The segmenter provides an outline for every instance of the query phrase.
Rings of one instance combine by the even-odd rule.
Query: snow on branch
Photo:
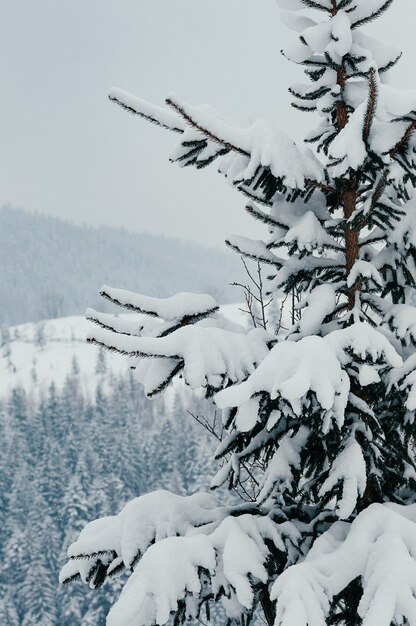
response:
[[[274,346],[270,352],[246,381],[219,392],[214,399],[219,408],[234,407],[241,407],[256,394],[266,392],[272,400],[281,397],[290,405],[295,415],[300,416],[304,402],[308,402],[307,397],[312,391],[325,417],[323,421],[323,431],[328,432],[333,420],[342,427],[349,390],[349,378],[343,370],[335,353],[326,340],[316,336],[304,337],[298,342],[280,342]]]
[[[353,36],[357,52],[361,47],[362,51],[370,52],[375,67],[380,75],[388,71],[394,67],[403,55],[399,48],[389,45],[384,41],[377,40],[369,36],[368,34],[361,31],[355,30]]]
[[[183,133],[185,129],[185,125],[182,119],[177,115],[164,107],[159,107],[148,102],[118,88],[112,88],[109,93],[109,99],[128,111],[166,129],[179,133]]]
[[[243,256],[254,260],[280,268],[284,265],[284,260],[279,258],[270,251],[262,240],[254,240],[240,236],[230,236],[226,241],[226,243],[229,247]]]
[[[260,209],[252,202],[251,202],[246,205],[246,210],[251,216],[267,225],[268,226],[274,228],[282,228],[287,230],[288,228],[285,224],[279,221],[278,217],[269,214]]]
[[[384,321],[394,333],[404,346],[416,345],[416,310],[415,306],[408,304],[393,304],[382,302],[384,305]]]
[[[111,314],[99,312],[92,308],[88,308],[85,313],[86,319],[95,323],[102,328],[124,335],[135,336],[140,336],[142,333],[146,325],[146,318],[128,317],[130,318],[121,317]],[[160,327],[161,323],[157,320],[152,320],[152,326]]]
[[[337,308],[336,295],[336,291],[333,285],[329,284],[322,284],[311,290],[301,301],[295,308],[303,313],[299,320],[289,332],[289,339],[298,339],[310,335],[318,334],[323,332],[322,326],[328,316],[332,316]]]
[[[203,294],[183,293],[177,294],[169,298],[162,299],[143,295],[121,289],[116,289],[105,285],[100,289],[100,294],[113,303],[128,309],[147,315],[160,318],[166,321],[174,321],[180,319],[201,319],[216,312],[219,308],[218,304],[211,296]]]
[[[238,127],[231,128],[230,123],[223,120],[217,115],[215,121],[212,116],[207,112],[182,102],[176,95],[172,95],[166,99],[166,104],[171,107],[183,118],[185,122],[205,136],[213,141],[222,145],[226,150],[235,152],[247,157],[250,157],[249,145],[244,141],[244,137],[240,133]]]
[[[117,516],[112,516],[92,521],[82,530],[78,538],[68,549],[69,562],[61,572],[61,582],[74,577],[74,568],[79,567],[79,575],[85,583],[89,580],[83,566],[84,561],[98,559],[112,570],[111,564],[115,561],[124,568],[133,568],[150,545],[168,537],[184,534],[190,529],[206,525],[210,529],[212,524],[221,520],[225,511],[211,494],[198,493],[185,497],[179,496],[166,491],[156,491],[130,501]]]
[[[276,338],[261,329],[254,329],[246,334],[232,332],[219,328],[195,325],[183,327],[164,337],[137,337],[121,335],[102,328],[92,328],[86,340],[114,351],[136,358],[173,359],[183,362],[183,379],[193,389],[218,390],[228,385],[245,379],[265,357]]]
[[[325,283],[338,282],[345,278],[345,267],[342,262],[341,258],[318,257],[312,256],[296,257],[295,255],[286,261],[283,267],[279,270],[274,278],[269,283],[270,289],[276,289],[283,288],[287,294],[294,284],[303,282],[305,285],[305,290],[312,289],[319,284]]]
[[[287,188],[304,190],[308,188],[319,188],[329,193],[334,192],[333,188],[324,182],[322,165],[310,149],[301,144],[296,144],[283,133],[262,120],[257,120],[252,126],[242,128],[228,121],[212,108],[204,105],[198,107],[187,104],[175,96],[171,96],[165,101],[174,111],[152,105],[119,89],[111,89],[110,99],[129,111],[139,115],[148,120],[170,130],[174,130],[182,134],[181,141],[172,154],[171,160],[183,166],[192,165],[198,168],[205,167],[221,156],[232,156],[226,167],[220,166],[220,170],[243,192],[256,198],[256,190],[264,190],[257,200],[267,202],[279,188]]]
[[[108,626],[142,626],[167,623],[172,613],[180,611],[187,620],[198,618],[202,603],[214,597],[221,598],[227,615],[231,618],[240,618],[254,608],[256,598],[255,593],[260,586],[266,584],[268,579],[266,564],[270,554],[270,545],[278,553],[286,550],[282,537],[288,532],[288,526],[283,524],[281,530],[269,518],[251,515],[242,515],[238,517],[227,517],[210,535],[196,534],[165,539],[150,547],[138,565],[108,617]]]
[[[382,364],[390,369],[400,367],[404,364],[401,357],[397,352],[386,336],[368,324],[362,322],[358,322],[344,329],[334,331],[325,337],[325,341],[332,347],[338,358],[344,366],[354,360],[368,361],[374,364]]]
[[[261,482],[257,502],[262,503],[268,499],[272,492],[277,492],[281,493],[286,490],[290,491],[295,480],[294,473],[294,469],[299,470],[301,462],[301,452],[307,444],[310,433],[308,428],[301,426],[296,433],[288,433],[282,438],[276,451],[270,461],[265,472]]]
[[[332,237],[328,233],[323,227],[316,216],[313,210],[305,212],[303,216],[298,219],[285,235],[284,240],[285,245],[294,250],[301,252],[311,252],[315,250],[322,253],[325,249],[341,250],[342,246]]]
[[[348,18],[350,28],[356,29],[374,20],[387,10],[391,5],[394,0],[277,0],[278,6],[284,10],[294,12],[301,11],[307,8],[315,9],[327,12],[335,18],[340,14]],[[298,30],[295,26],[293,30]]]
[[[358,28],[374,20],[382,15],[392,4],[394,0],[357,0],[346,10],[351,14],[353,22],[351,27],[354,29]]]
[[[390,382],[392,386],[396,386],[402,394],[406,395],[405,404],[408,413],[406,417],[409,424],[414,424],[415,420],[416,404],[416,354],[412,353],[405,361],[402,367],[395,369],[390,372]]]
[[[233,178],[241,183],[253,179],[259,167],[268,168],[275,179],[284,181],[285,186],[296,189],[305,189],[305,179],[311,179],[319,184],[323,179],[323,170],[319,161],[307,147],[297,145],[282,132],[275,129],[269,124],[262,120],[258,120],[250,127],[242,128],[230,123],[220,116],[204,108],[192,106],[180,100],[176,96],[172,96],[165,101],[178,112],[189,125],[211,140],[219,144],[228,152],[233,152],[247,159],[245,167]]]
[[[212,596],[209,575],[203,574],[215,570],[216,560],[215,551],[208,536],[200,535],[190,537],[171,537],[153,545],[145,554],[123,589],[120,597],[108,614],[106,622],[108,626],[148,626],[152,624],[162,625],[167,623],[171,615],[181,609],[185,619],[190,620],[198,617],[201,604]]]
[[[329,475],[321,487],[319,495],[322,496],[329,492],[341,482],[342,488],[342,493],[341,497],[337,498],[337,513],[340,519],[348,519],[356,508],[358,497],[363,497],[367,482],[367,473],[365,461],[361,447],[352,436],[346,443],[344,447],[333,463]]]
[[[416,600],[414,593],[416,586],[416,505],[401,506],[392,504],[373,504],[358,515],[352,524],[338,523],[316,540],[304,561],[290,567],[279,576],[272,589],[271,598],[277,600],[276,626],[324,626],[327,622],[331,601],[354,580],[360,578],[363,591],[358,608],[358,614],[364,626],[388,626],[392,623],[408,623],[415,626]]]
[[[266,566],[272,549],[276,555],[286,553],[286,542],[296,543],[300,534],[291,523],[276,524],[270,518],[246,513],[242,509],[237,516],[230,515],[230,509],[219,506],[211,495],[199,493],[186,497],[176,496],[163,490],[142,496],[128,503],[118,515],[91,522],[81,532],[78,538],[68,549],[69,562],[63,568],[60,575],[61,582],[68,582],[78,577],[94,588],[117,570],[129,569],[133,572],[118,601],[109,614],[107,623],[119,626],[145,626],[149,624],[166,624],[173,612],[181,611],[187,619],[198,617],[202,603],[214,597],[223,597],[224,605],[231,618],[254,609],[259,586],[268,583],[268,573]],[[97,562],[100,568],[100,578],[91,574],[91,570],[98,571]]]

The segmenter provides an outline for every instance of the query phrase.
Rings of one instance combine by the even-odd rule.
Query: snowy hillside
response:
[[[120,372],[127,370],[126,360],[115,354],[100,355],[99,349],[86,343],[85,337],[89,323],[83,316],[73,316],[34,324],[29,323],[9,328],[10,340],[2,346],[0,362],[0,377],[2,381],[0,394],[6,394],[12,387],[21,386],[26,390],[46,391],[52,381],[60,388],[69,374],[79,371],[78,376],[84,392],[94,392],[97,378],[96,374],[100,367],[99,360],[103,358],[109,371]]]
[[[82,315],[19,325],[1,331],[0,366],[0,397],[6,397],[12,388],[20,386],[28,393],[38,396],[46,392],[53,381],[59,389],[63,386],[67,377],[76,373],[83,393],[88,397],[93,397],[98,383],[105,386],[105,381],[115,375],[127,373],[128,369],[127,359],[115,353],[105,352],[86,342],[87,329],[92,325]],[[244,324],[248,319],[239,309],[239,305],[224,305],[221,311],[230,319]]]

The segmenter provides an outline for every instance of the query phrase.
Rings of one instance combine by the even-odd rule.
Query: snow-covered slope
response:
[[[105,378],[129,372],[127,358],[114,353],[100,351],[97,347],[86,342],[87,331],[91,324],[82,316],[73,316],[34,323],[28,323],[11,327],[1,333],[0,364],[0,397],[6,397],[13,387],[21,386],[28,392],[40,395],[49,388],[52,382],[60,388],[69,374],[77,372],[82,389],[88,395],[93,395],[98,382],[105,385]],[[229,319],[245,324],[248,318],[239,309],[239,305],[225,305],[221,310]]]
[[[0,395],[4,396],[12,387],[21,386],[27,391],[34,389],[38,393],[47,389],[52,382],[61,387],[70,372],[79,371],[79,378],[85,392],[93,392],[97,383],[100,355],[98,348],[87,344],[85,338],[89,323],[83,316],[73,316],[33,324],[29,323],[9,328],[10,340],[2,346],[0,360]],[[119,373],[127,370],[126,360],[119,355],[106,353],[104,359],[108,372]]]

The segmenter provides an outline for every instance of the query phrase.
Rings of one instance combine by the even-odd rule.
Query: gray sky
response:
[[[171,165],[167,159],[176,137],[122,111],[106,99],[109,88],[115,85],[158,104],[172,91],[193,104],[209,103],[242,125],[252,114],[268,118],[296,137],[312,122],[312,118],[291,109],[287,86],[302,79],[300,69],[284,60],[279,52],[294,35],[279,23],[279,12],[273,0],[0,0],[0,65],[3,93],[0,100],[0,201],[81,222],[115,225],[138,231],[146,230],[219,246],[230,233],[259,236],[262,231],[243,211],[244,201],[216,172],[216,167],[200,172]],[[416,19],[415,0],[396,0],[391,10],[370,29],[378,36],[403,48],[404,56],[393,83],[416,89],[414,24]]]

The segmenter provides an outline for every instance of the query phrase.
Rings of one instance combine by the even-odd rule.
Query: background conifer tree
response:
[[[243,256],[267,266],[267,292],[277,299],[295,292],[300,314],[288,331],[277,336],[260,327],[248,331],[223,319],[214,300],[206,295],[181,294],[169,299],[152,298],[104,286],[103,297],[141,315],[124,319],[90,310],[87,316],[96,324],[89,341],[127,355],[149,398],[159,394],[179,375],[191,389],[212,399],[223,412],[220,441],[216,454],[222,464],[211,485],[214,490],[224,484],[242,494],[246,502],[225,506],[206,493],[183,498],[164,491],[145,495],[129,503],[117,516],[93,521],[67,550],[70,559],[60,575],[64,583],[78,577],[94,588],[116,573],[131,571],[130,578],[108,618],[109,626],[165,624],[172,613],[176,624],[208,612],[210,601],[221,601],[230,620],[248,623],[260,605],[268,625],[305,626],[408,623],[416,626],[416,473],[413,453],[416,367],[416,311],[411,302],[416,278],[416,168],[416,91],[400,91],[386,83],[386,77],[399,59],[401,53],[367,36],[364,26],[384,13],[394,0],[280,0],[285,23],[297,33],[286,58],[303,66],[309,83],[291,86],[295,108],[319,114],[319,125],[299,144],[261,119],[241,129],[208,106],[192,106],[173,95],[166,99],[167,108],[154,106],[115,88],[109,98],[127,110],[179,135],[171,161],[200,169],[216,161],[229,182],[249,199],[247,211],[270,231],[266,242],[233,236],[226,243]]]

